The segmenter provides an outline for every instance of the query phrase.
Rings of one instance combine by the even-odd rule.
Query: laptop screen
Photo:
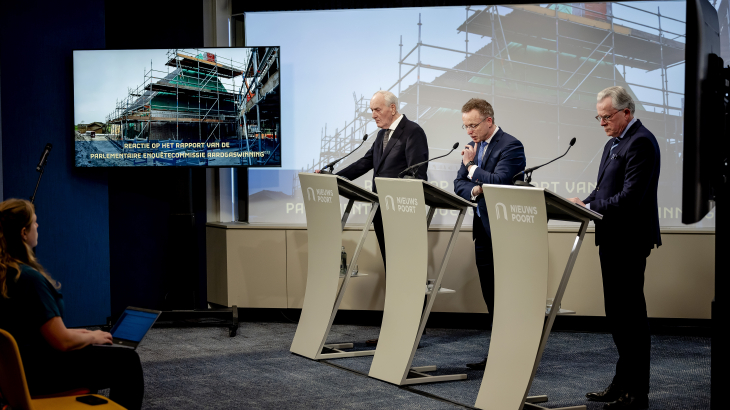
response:
[[[159,313],[150,312],[128,309],[126,309],[120,317],[111,331],[112,337],[119,339],[127,340],[135,342],[140,342],[157,319]]]

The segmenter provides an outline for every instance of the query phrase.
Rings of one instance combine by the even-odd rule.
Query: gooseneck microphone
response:
[[[533,171],[545,166],[565,156],[575,143],[576,139],[575,137],[571,139],[568,148],[564,154],[544,164],[526,169],[516,174],[512,179],[513,185],[526,186],[534,186],[530,184],[531,180],[531,176]],[[521,175],[526,175],[525,181],[517,180]]]
[[[349,153],[343,157],[331,162],[324,167],[320,171],[321,174],[332,174],[334,165],[341,161],[350,155],[362,146],[366,140],[367,140],[368,136],[366,133],[363,137],[361,144],[359,145],[353,150]]]
[[[415,179],[415,175],[418,171],[419,167],[433,160],[445,157],[452,153],[456,149],[457,149],[460,143],[456,142],[448,153],[419,163],[411,166],[402,171],[398,176],[399,178],[406,179]],[[413,171],[409,175],[401,176],[411,170]]]
[[[45,168],[50,152],[52,148],[52,143],[47,143],[43,151],[38,164],[35,170],[41,173],[40,174],[32,196],[30,198],[30,202],[33,203]]]

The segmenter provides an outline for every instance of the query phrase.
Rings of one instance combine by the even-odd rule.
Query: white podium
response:
[[[600,220],[602,216],[581,206],[574,204],[552,192],[539,188],[493,185],[485,185],[483,187],[492,235],[495,276],[495,308],[488,359],[475,407],[486,410],[525,409],[546,409],[535,404],[547,400],[547,396],[527,397],[558,310],[569,279],[590,220]],[[580,227],[550,311],[546,318],[547,278],[548,274],[548,236],[547,223],[549,219],[580,222]],[[586,406],[562,407],[561,410],[586,410]]]
[[[470,202],[421,180],[407,179],[375,178],[383,220],[387,259],[386,278],[386,293],[383,318],[377,349],[368,376],[398,385],[405,385],[466,379],[466,374],[430,376],[422,372],[437,370],[435,366],[411,367],[416,350],[438,291],[430,293],[423,311],[423,301],[427,280],[428,247],[427,234],[428,227],[437,208],[456,210],[460,212],[432,289],[439,289],[449,257],[454,246],[467,209],[475,205]]]
[[[374,355],[374,350],[345,352],[339,349],[353,348],[353,343],[324,345],[350,279],[374,216],[379,206],[377,195],[341,177],[328,174],[299,173],[307,221],[308,245],[308,271],[304,302],[301,315],[290,352],[315,360]],[[353,205],[355,201],[370,203],[372,207],[346,274],[338,292],[342,233]],[[341,218],[340,195],[349,200],[345,210]]]

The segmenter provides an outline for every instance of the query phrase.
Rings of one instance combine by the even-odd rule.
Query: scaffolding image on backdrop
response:
[[[121,50],[92,50],[74,51],[74,98],[76,167],[184,166],[281,166],[281,153],[279,47],[248,47],[219,49]],[[142,82],[131,73],[137,73],[143,69]]]
[[[544,163],[564,153],[573,137],[579,141],[567,157],[537,172],[533,183],[567,197],[586,197],[594,187],[605,135],[594,118],[597,93],[607,87],[617,85],[626,88],[636,101],[636,115],[658,139],[662,152],[662,171],[659,194],[660,218],[665,226],[678,224],[681,217],[681,181],[685,39],[684,4],[674,4],[683,11],[669,16],[662,14],[662,8],[673,7],[671,3],[656,3],[648,10],[621,3],[570,3],[560,4],[459,7],[462,18],[440,19],[436,25],[455,29],[461,40],[439,41],[445,36],[425,36],[427,30],[444,30],[422,23],[420,10],[411,11],[418,37],[404,42],[403,35],[391,34],[398,49],[398,59],[390,63],[379,61],[380,70],[397,71],[397,78],[374,89],[361,90],[353,80],[355,113],[339,129],[322,128],[319,157],[298,169],[309,173],[346,154],[361,142],[363,133],[377,133],[369,111],[369,95],[379,88],[393,92],[399,98],[400,112],[419,124],[427,134],[431,158],[444,154],[455,141],[469,142],[461,129],[461,106],[471,98],[484,98],[495,107],[495,123],[522,141],[525,146],[528,167]],[[293,222],[298,220],[297,209],[301,194],[297,177],[292,174],[292,190],[279,196],[270,191],[253,193],[251,214],[265,221],[275,208]],[[428,180],[450,190],[461,159],[455,154],[429,164]],[[365,142],[360,155],[355,154],[338,165],[340,169],[356,160],[373,144],[374,137]],[[449,223],[453,216],[441,213],[433,223]],[[356,181],[370,189],[370,174]],[[399,25],[400,32],[408,32],[410,23]],[[354,220],[368,212],[364,209],[351,216]],[[714,226],[712,215],[701,226]],[[257,203],[267,206],[257,210]]]

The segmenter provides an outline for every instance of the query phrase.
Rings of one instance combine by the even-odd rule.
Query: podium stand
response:
[[[495,309],[487,364],[475,407],[492,410],[517,409],[546,409],[534,403],[548,400],[546,396],[527,397],[574,265],[590,220],[601,220],[601,215],[569,201],[550,191],[538,188],[491,185],[483,185],[492,235],[495,276]],[[548,219],[577,222],[581,224],[551,308],[546,320],[546,304],[548,267]],[[586,409],[586,405],[560,408],[564,410],[575,410]]]
[[[439,289],[449,257],[453,249],[467,209],[475,206],[470,202],[421,180],[407,179],[375,178],[381,204],[387,257],[386,280],[386,294],[383,318],[377,349],[368,376],[398,385],[405,385],[466,379],[466,374],[433,376],[422,373],[436,370],[436,366],[411,367],[412,361],[438,291],[429,293],[425,308],[422,313],[424,291],[427,281],[428,246],[427,235],[428,227],[437,208],[460,211],[440,268],[432,289]],[[430,208],[427,214],[426,205]]]
[[[308,274],[304,301],[301,315],[290,351],[305,357],[316,360],[373,355],[374,350],[345,352],[339,349],[352,348],[352,343],[325,345],[326,340],[364,243],[374,216],[379,206],[377,195],[341,177],[327,174],[299,173],[307,221],[308,245]],[[355,201],[371,203],[372,207],[346,274],[338,291],[342,233],[353,205]],[[348,201],[344,214],[340,217],[340,196],[345,197]]]

